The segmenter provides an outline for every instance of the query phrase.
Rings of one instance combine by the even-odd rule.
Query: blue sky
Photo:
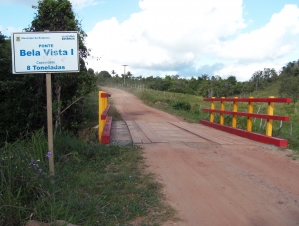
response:
[[[290,61],[299,60],[299,0],[186,0],[70,0],[73,4],[75,13],[82,22],[83,28],[88,35],[86,42],[87,46],[92,49],[91,56],[87,60],[88,66],[97,71],[105,70],[109,71],[114,70],[119,74],[123,73],[123,64],[130,65],[126,68],[136,76],[158,76],[162,77],[167,74],[178,74],[182,77],[199,76],[203,74],[214,75],[219,75],[224,78],[230,75],[236,76],[238,80],[243,81],[248,80],[254,72],[269,67],[278,70]],[[37,4],[37,0],[0,0],[0,31],[7,35],[14,31],[21,31],[30,24],[36,12],[31,6]],[[98,62],[95,57],[102,57]]]

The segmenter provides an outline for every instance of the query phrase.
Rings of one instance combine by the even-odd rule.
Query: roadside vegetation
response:
[[[78,225],[159,225],[168,219],[173,219],[174,211],[164,202],[160,184],[156,182],[152,174],[147,172],[141,149],[136,146],[107,146],[99,144],[96,131],[92,128],[98,124],[98,109],[97,78],[93,69],[86,69],[85,62],[89,52],[84,43],[86,35],[74,13],[69,0],[41,0],[32,8],[37,11],[29,27],[24,31],[33,32],[48,30],[53,31],[78,31],[80,35],[79,45],[80,73],[52,74],[52,84],[55,176],[50,178],[48,159],[52,153],[48,152],[46,128],[47,123],[46,94],[46,83],[44,74],[13,75],[11,69],[11,40],[0,32],[0,109],[1,115],[0,128],[0,226],[24,225],[30,220],[35,220],[46,223],[62,220]],[[122,119],[113,107],[110,112],[114,119]]]
[[[53,222],[57,220],[64,220],[70,223],[82,225],[159,225],[169,219],[174,219],[174,210],[165,203],[161,190],[161,184],[155,181],[154,176],[147,172],[141,149],[136,146],[106,146],[98,143],[96,133],[92,128],[97,122],[97,92],[89,94],[84,103],[86,121],[80,127],[79,131],[89,131],[84,134],[79,132],[79,140],[75,134],[64,132],[54,138],[55,177],[51,178],[48,172],[47,141],[43,131],[39,130],[11,143],[6,143],[0,150],[0,178],[1,182],[0,189],[0,225],[25,225],[28,220],[33,219],[42,222]],[[118,112],[113,108],[112,117],[120,118]],[[50,182],[54,179],[55,183]]]

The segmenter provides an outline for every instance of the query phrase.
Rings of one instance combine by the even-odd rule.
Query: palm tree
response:
[[[130,78],[133,74],[132,75],[130,71],[127,72],[127,77]]]
[[[111,73],[114,78],[114,75],[117,73],[113,70],[112,69]]]

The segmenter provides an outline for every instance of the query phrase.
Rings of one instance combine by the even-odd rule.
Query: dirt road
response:
[[[189,226],[208,225],[216,226],[233,225],[259,225],[266,226],[299,225],[299,163],[286,157],[286,153],[240,137],[235,136],[200,125],[189,124],[176,117],[149,107],[132,95],[121,90],[110,88],[104,88],[111,94],[115,105],[125,121],[127,121],[136,143],[143,147],[147,161],[150,166],[150,170],[156,174],[158,179],[164,186],[163,190],[169,203],[178,211],[178,215],[182,218],[182,222],[166,223],[166,225],[185,225]]]

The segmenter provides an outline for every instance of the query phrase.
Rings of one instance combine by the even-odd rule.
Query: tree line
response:
[[[205,97],[210,97],[215,96],[219,97],[224,96],[236,96],[242,94],[246,94],[261,90],[270,84],[278,80],[280,80],[285,73],[285,70],[290,66],[286,66],[280,73],[274,69],[266,68],[262,71],[255,71],[249,80],[243,82],[237,81],[236,76],[231,75],[226,78],[223,78],[217,75],[210,76],[206,74],[200,76],[188,78],[182,77],[179,75],[165,75],[165,78],[150,76],[146,77],[140,76],[133,76],[130,71],[126,74],[126,78],[125,80],[128,85],[137,84],[145,84],[148,88],[157,90],[197,95]],[[100,83],[124,83],[124,74],[118,75],[114,70],[110,73],[107,71],[103,71],[95,73]]]
[[[127,85],[131,86],[134,85],[142,84],[148,88],[156,90],[180,93],[209,97],[215,96],[216,97],[230,97],[243,95],[248,96],[253,92],[262,90],[273,83],[277,83],[279,87],[279,95],[282,97],[290,97],[295,105],[299,98],[299,60],[285,64],[280,71],[277,71],[273,68],[264,68],[264,70],[259,70],[254,72],[248,81],[239,82],[235,76],[231,75],[225,78],[215,75],[211,76],[204,74],[200,76],[188,78],[182,77],[178,75],[167,75],[163,78],[159,77],[149,76],[145,77],[141,76],[134,76],[129,70],[126,75],[122,74],[119,76],[113,69],[110,73],[107,71],[103,71],[95,73],[98,78],[98,82],[101,84],[123,84],[125,80]]]

